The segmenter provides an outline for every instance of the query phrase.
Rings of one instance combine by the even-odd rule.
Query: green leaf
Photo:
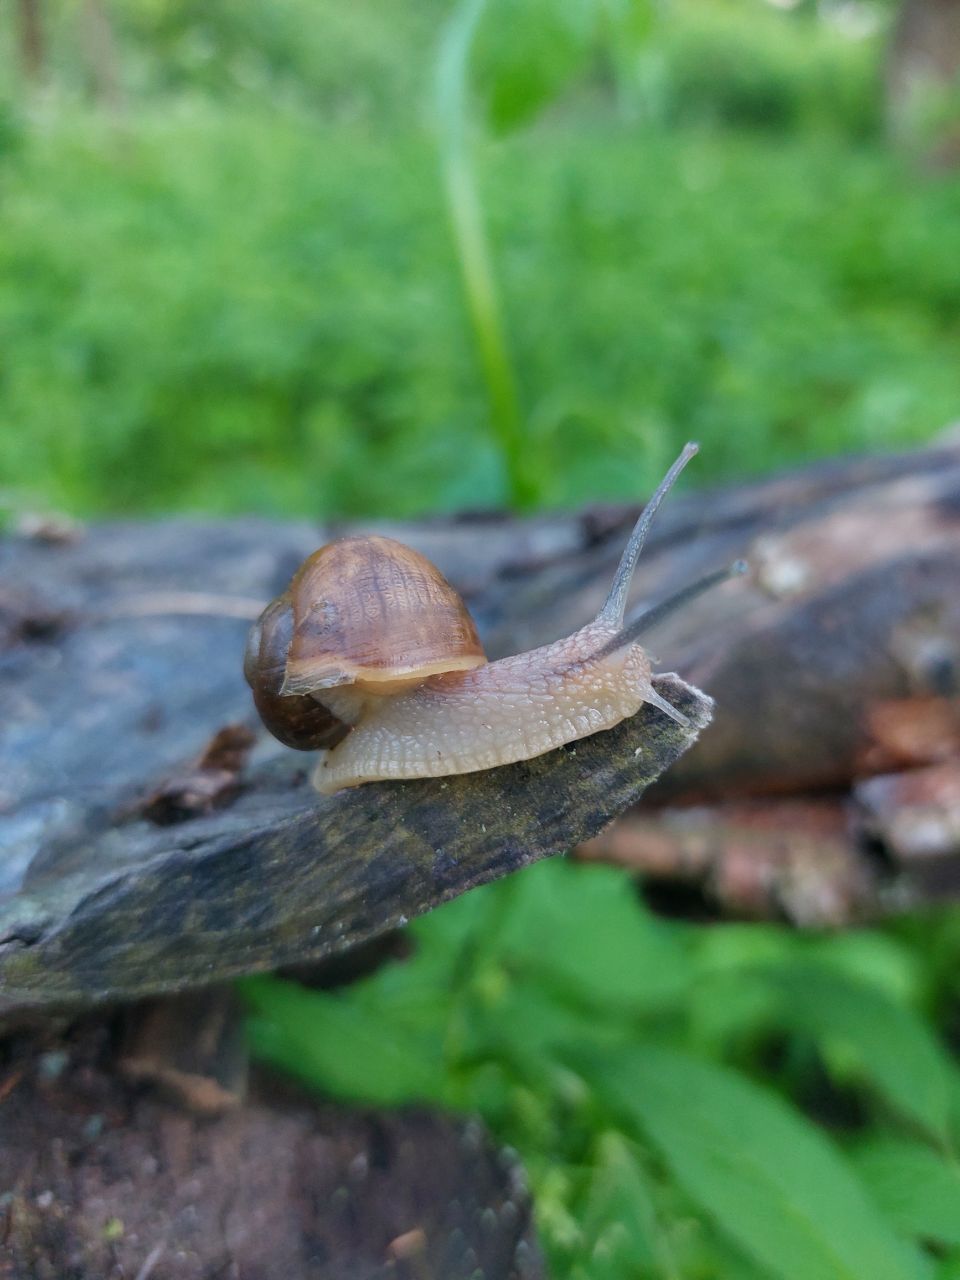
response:
[[[482,20],[474,52],[474,80],[479,94],[485,102],[488,119],[493,128],[504,133],[528,121],[555,99],[587,62],[596,36],[597,16],[593,0],[491,0]]]
[[[501,959],[515,974],[534,976],[539,983],[590,1002],[591,1009],[653,1010],[676,1002],[691,980],[690,963],[675,931],[647,912],[630,877],[615,868],[548,860],[525,870],[517,881],[510,916],[498,941]]]
[[[619,1051],[591,1064],[591,1079],[601,1096],[621,1114],[640,1127],[661,1154],[679,1184],[746,1253],[782,1280],[916,1280],[920,1261],[894,1236],[841,1154],[809,1122],[772,1095],[733,1073],[670,1050],[652,1047]]]
[[[599,10],[601,19],[608,28],[607,35],[609,40],[615,43],[615,52],[625,47],[631,53],[644,44],[650,35],[654,25],[653,5],[650,0],[599,0]]]
[[[385,1028],[383,1019],[339,995],[310,991],[294,983],[271,978],[251,978],[238,983],[241,993],[256,1015],[248,1021],[248,1034],[253,1052],[335,1096],[389,1105],[422,1100],[440,1100],[445,1082],[439,1038],[410,1034],[395,1026]]]
[[[591,1178],[580,1216],[584,1239],[582,1247],[591,1277],[621,1277],[641,1265],[648,1267],[655,1263],[662,1247],[652,1194],[645,1172],[624,1137],[616,1131],[610,1131],[597,1138]]]
[[[924,985],[922,950],[907,945],[896,937],[871,929],[858,929],[841,933],[834,933],[810,940],[806,950],[807,958],[829,970],[878,989],[899,1003],[908,1003],[918,998]]]
[[[923,1021],[911,1010],[877,988],[823,968],[806,964],[787,968],[773,976],[783,995],[782,1017],[788,1026],[804,1031],[816,1039],[835,1074],[860,1079],[876,1090],[890,1105],[940,1142],[948,1140],[951,1096],[958,1070]]]
[[[960,1168],[956,1161],[948,1161],[929,1148],[917,1143],[890,1139],[875,1141],[855,1154],[854,1161],[864,1181],[891,1221],[904,1233],[943,1246],[960,1246]]]
[[[601,1020],[560,1001],[549,990],[521,982],[501,982],[499,990],[486,992],[483,999],[475,998],[465,1014],[466,1028],[460,1046],[460,1054],[466,1058],[482,1059],[491,1055],[534,1078],[543,1076],[548,1064],[555,1059],[559,1047],[590,1043],[596,1045],[623,1043],[628,1033],[612,1019]]]

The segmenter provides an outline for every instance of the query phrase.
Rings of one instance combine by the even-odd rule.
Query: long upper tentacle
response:
[[[617,569],[609,595],[598,615],[598,619],[619,626],[623,623],[629,586],[650,525],[657,509],[687,463],[698,451],[698,445],[692,442],[685,445],[680,455],[674,462],[655,492],[647,503],[632,532]]]

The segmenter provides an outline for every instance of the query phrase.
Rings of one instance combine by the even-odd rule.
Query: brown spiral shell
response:
[[[431,562],[418,552],[388,537],[356,535],[328,544],[306,559],[289,586],[294,622],[282,691],[284,695],[309,693],[342,685],[357,685],[371,689],[396,682],[414,682],[439,673],[471,670],[487,662],[474,624],[460,596]]]
[[[473,621],[459,595],[429,559],[393,539],[374,535],[349,537],[326,545],[303,561],[286,591],[265,608],[248,637],[243,669],[261,719],[273,735],[288,746],[305,750],[335,746],[352,727],[323,704],[323,691],[352,685],[362,694],[389,694],[439,673],[471,670],[487,663]]]

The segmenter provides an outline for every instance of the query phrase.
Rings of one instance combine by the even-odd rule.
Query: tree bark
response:
[[[593,836],[687,748],[709,717],[710,700],[668,676],[658,686],[692,721],[686,731],[650,707],[615,729],[527,762],[481,773],[407,783],[368,785],[321,799],[306,782],[313,756],[284,749],[257,726],[240,665],[245,633],[260,604],[284,586],[297,562],[326,536],[310,526],[175,521],[93,528],[78,540],[8,539],[2,546],[0,624],[8,639],[0,661],[0,837],[6,848],[0,864],[0,1020],[196,987],[239,974],[314,961],[343,952],[472,887]]]
[[[18,0],[17,8],[19,33],[20,61],[24,80],[32,85],[42,82],[45,70],[45,44],[41,0]]]
[[[920,158],[944,167],[952,167],[960,162],[960,0],[903,0],[893,30],[887,61],[885,80],[887,113],[891,135],[900,145]]]

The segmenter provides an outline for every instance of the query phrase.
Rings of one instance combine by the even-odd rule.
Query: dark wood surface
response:
[[[624,809],[679,755],[709,718],[710,701],[668,676],[659,686],[694,722],[686,732],[651,708],[614,730],[524,764],[449,779],[371,785],[321,799],[307,783],[312,756],[286,750],[257,728],[240,665],[245,631],[260,604],[284,585],[299,560],[327,534],[305,525],[170,521],[95,527],[68,543],[11,538],[3,542],[1,610],[7,637],[0,657],[0,1017],[10,1021],[36,1010],[65,1010],[208,984],[233,975],[318,960],[347,950],[472,887],[580,842]]]

